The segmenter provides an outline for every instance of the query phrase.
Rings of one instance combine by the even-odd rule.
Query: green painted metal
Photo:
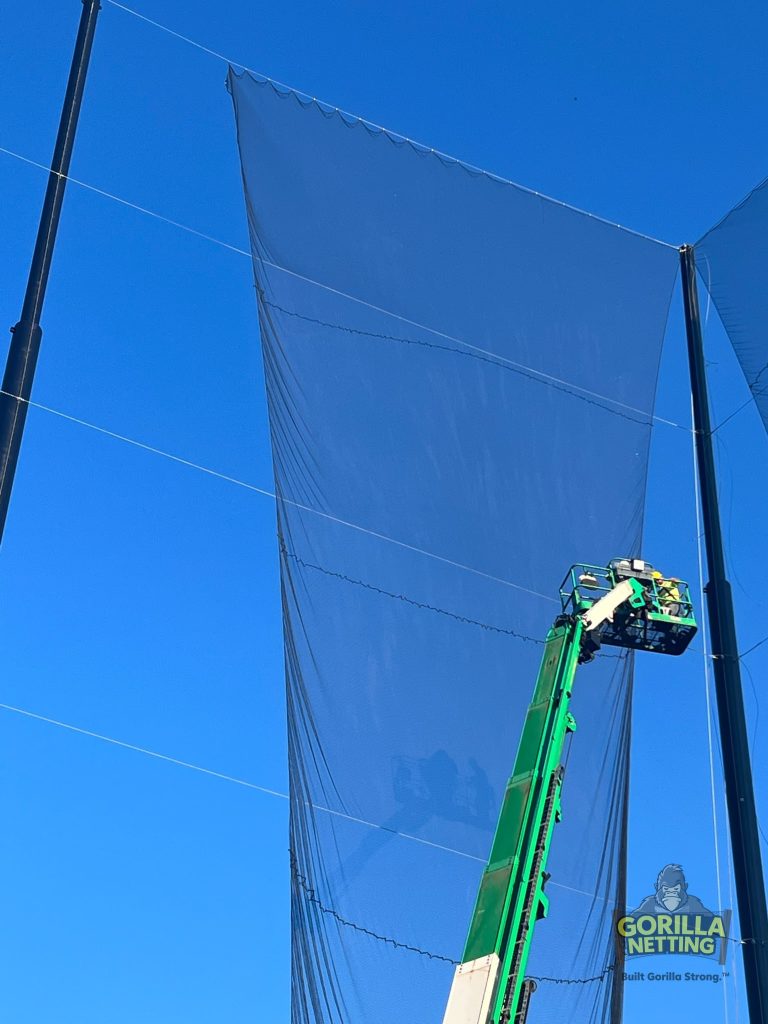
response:
[[[689,586],[686,582],[678,579],[665,580],[647,563],[643,563],[646,567],[639,577],[630,581],[635,585],[635,593],[618,616],[615,624],[608,624],[601,631],[600,642],[604,645],[675,655],[683,654],[697,630]],[[622,580],[630,577],[629,560],[615,560],[607,567],[579,564],[572,566],[559,591],[564,613],[577,615],[584,612]],[[659,585],[674,584],[677,596],[666,595]],[[581,581],[592,576],[592,583],[586,584]],[[626,567],[619,570],[616,565],[623,561]]]
[[[562,618],[552,627],[546,640],[544,654],[533,697],[527,713],[512,774],[507,787],[488,865],[483,875],[463,958],[464,963],[495,952],[501,961],[501,978],[507,980],[499,986],[491,1019],[494,1024],[510,1019],[505,1014],[519,1002],[535,919],[545,916],[548,904],[543,888],[543,873],[555,823],[560,817],[561,758],[567,732],[575,730],[575,721],[568,708],[578,658],[582,628],[580,620]]]
[[[687,585],[678,579],[679,595],[672,610],[662,597],[649,567],[637,570],[640,578],[632,578],[616,561],[606,568],[581,565],[572,567],[561,589],[563,609],[547,636],[541,666],[520,739],[512,775],[508,782],[491,852],[481,883],[462,960],[464,964],[493,954],[499,958],[498,982],[488,1024],[524,1024],[533,984],[524,978],[535,922],[547,915],[549,902],[544,890],[547,859],[554,829],[561,816],[560,796],[564,769],[561,763],[566,736],[577,728],[569,707],[575,673],[580,662],[592,659],[595,633],[586,634],[582,614],[623,579],[629,579],[632,593],[598,629],[599,642],[669,654],[681,654],[697,629]]]

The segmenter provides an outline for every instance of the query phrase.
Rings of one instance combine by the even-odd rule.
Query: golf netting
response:
[[[293,1024],[439,1024],[464,939],[548,629],[559,610],[558,586],[570,563],[640,554],[649,445],[661,345],[678,261],[676,251],[503,181],[266,81],[230,73],[250,229],[271,423],[283,596],[291,790],[290,852],[293,890],[292,1013]],[[537,924],[528,974],[541,978],[528,1021],[596,1021],[618,1016],[621,994],[614,982],[611,917],[621,892],[632,660],[613,650],[579,672],[572,705],[579,725],[569,750],[563,797],[564,820],[556,829],[549,865],[550,918]]]
[[[763,274],[767,252],[768,224],[768,179],[759,185],[700,240],[695,247],[698,268],[732,344],[763,422],[768,430],[768,337],[765,326],[768,321],[768,292]]]

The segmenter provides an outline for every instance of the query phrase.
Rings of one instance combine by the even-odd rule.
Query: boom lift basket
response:
[[[682,654],[697,631],[688,584],[676,578],[664,578],[650,563],[637,559],[613,559],[607,568],[585,564],[576,564],[571,567],[559,591],[564,614],[581,615],[623,580],[635,579],[643,586],[644,602],[636,607],[625,606],[617,610],[613,621],[604,623],[600,630],[599,639],[600,644],[674,655]]]
[[[592,660],[602,644],[676,655],[684,651],[697,629],[687,584],[674,577],[667,578],[641,559],[617,558],[604,567],[580,563],[572,566],[560,589],[562,608],[547,636],[539,672],[498,821],[495,837],[480,884],[463,957],[456,969],[442,1024],[525,1024],[535,980],[525,975],[535,922],[548,915],[549,897],[543,889],[549,877],[546,865],[555,826],[562,816],[561,791],[565,769],[563,754],[567,734],[577,729],[569,707],[577,666]]]

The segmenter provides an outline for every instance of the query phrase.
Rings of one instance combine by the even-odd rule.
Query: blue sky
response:
[[[263,9],[235,0],[222,12],[205,3],[145,0],[139,11],[231,59],[479,166],[669,242],[694,241],[768,172],[768,142],[760,129],[766,102],[763,43],[768,16],[760,5],[556,4],[522,10],[501,3],[281,5]],[[281,639],[273,506],[268,498],[42,410],[31,410],[0,566],[3,703],[284,793],[286,785]],[[284,800],[0,708],[0,781],[4,822],[0,1008],[9,1022],[288,1020],[287,806]],[[269,490],[271,469],[249,258],[73,184],[69,188],[43,322],[44,336],[34,400],[48,407]],[[104,0],[72,170],[74,177],[242,250],[248,247],[225,62],[140,21]],[[702,659],[644,661],[638,669],[630,831],[630,899],[645,896],[663,862],[681,860],[705,903],[716,888]],[[0,71],[0,147],[45,165],[50,157],[80,6],[72,0],[6,10]],[[743,650],[768,633],[759,555],[766,437],[751,406],[717,433],[727,543]],[[689,435],[658,428],[654,440],[647,538],[648,558],[689,578],[697,572]],[[0,152],[2,196],[0,300],[7,325],[17,320],[45,182],[45,172]],[[708,986],[629,986],[626,1020],[726,1017]],[[748,396],[712,310],[706,322],[716,424]],[[668,335],[657,411],[678,421],[689,414],[679,316]],[[758,775],[767,771],[762,728],[749,676],[744,680]],[[721,789],[715,751],[723,903],[729,903]],[[746,1017],[739,986],[726,988],[727,1020]],[[758,694],[768,654],[765,647],[747,659]],[[767,793],[758,785],[758,805],[768,821]]]

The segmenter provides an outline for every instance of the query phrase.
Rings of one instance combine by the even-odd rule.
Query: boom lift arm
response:
[[[573,566],[561,590],[563,613],[557,617],[546,639],[543,658],[523,729],[512,774],[507,785],[489,861],[483,874],[461,964],[457,967],[442,1024],[524,1024],[535,982],[524,976],[536,921],[548,916],[549,901],[544,889],[548,875],[545,869],[554,827],[561,817],[560,793],[565,769],[561,763],[566,736],[577,728],[569,707],[575,673],[579,663],[591,661],[601,644],[678,654],[684,650],[696,630],[686,583],[663,580],[647,562],[617,558],[606,569],[583,565]],[[674,602],[670,598],[670,588],[658,585],[674,582]]]

